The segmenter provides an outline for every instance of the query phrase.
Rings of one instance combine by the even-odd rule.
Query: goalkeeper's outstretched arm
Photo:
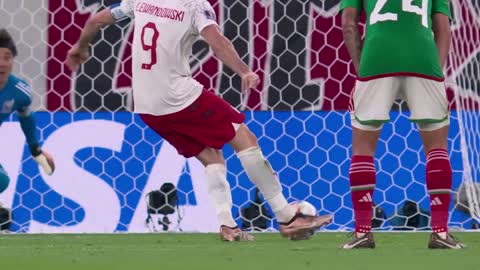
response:
[[[117,20],[112,14],[112,9],[117,8],[116,6],[112,6],[97,13],[88,19],[85,26],[82,30],[80,37],[76,44],[68,51],[67,56],[66,62],[68,66],[72,71],[76,71],[81,64],[88,60],[89,56],[89,46],[90,44],[97,34],[103,27],[114,24]]]
[[[27,106],[17,112],[19,117],[21,128],[24,134],[32,156],[34,160],[38,163],[45,173],[49,175],[53,174],[55,167],[53,159],[51,155],[47,152],[41,149],[39,145],[37,136],[36,131],[36,124],[34,116],[29,107]]]

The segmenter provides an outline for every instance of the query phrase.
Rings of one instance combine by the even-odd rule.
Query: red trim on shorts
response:
[[[382,78],[391,77],[417,77],[435,81],[440,82],[444,82],[445,78],[444,77],[440,78],[423,74],[410,72],[397,72],[393,73],[389,73],[366,77],[361,77],[357,76],[357,80],[363,82]]]

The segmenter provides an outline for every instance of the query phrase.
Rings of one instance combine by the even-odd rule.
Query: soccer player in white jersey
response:
[[[245,240],[253,240],[250,236],[239,229],[231,214],[232,200],[229,185],[226,178],[225,162],[221,149],[228,142],[236,152],[249,178],[258,187],[279,221],[281,234],[292,239],[304,239],[311,232],[331,222],[332,216],[306,216],[299,213],[296,208],[288,203],[282,192],[282,188],[269,163],[263,155],[255,136],[244,123],[245,116],[192,78],[189,63],[193,43],[201,36],[210,46],[217,57],[242,78],[242,91],[246,92],[259,84],[259,77],[242,61],[231,43],[222,33],[216,21],[214,10],[207,0],[123,0],[121,4],[113,5],[91,17],[86,24],[79,40],[68,53],[67,62],[72,71],[89,58],[89,44],[95,36],[100,28],[114,23],[127,17],[133,18],[135,26],[132,54],[134,112],[139,114],[144,122],[177,149],[179,153],[187,158],[196,157],[205,167],[209,195],[215,207],[221,227],[220,231],[221,239],[228,241]]]

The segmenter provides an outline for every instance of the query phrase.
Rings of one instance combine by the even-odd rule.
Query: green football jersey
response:
[[[363,46],[359,71],[359,78],[367,80],[377,77],[392,76],[420,76],[440,80],[444,77],[439,61],[437,48],[434,39],[432,29],[432,15],[436,13],[442,13],[451,18],[449,0],[342,0],[340,10],[350,7],[366,11],[366,34]]]

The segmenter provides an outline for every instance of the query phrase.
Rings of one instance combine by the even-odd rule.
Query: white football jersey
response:
[[[187,107],[195,101],[201,94],[203,87],[200,83],[193,79],[189,63],[189,59],[192,53],[192,46],[199,37],[200,33],[205,27],[216,23],[215,12],[207,0],[123,0],[119,7],[123,14],[133,18],[135,26],[132,50],[132,81],[135,112],[156,115],[163,115],[177,112]]]

